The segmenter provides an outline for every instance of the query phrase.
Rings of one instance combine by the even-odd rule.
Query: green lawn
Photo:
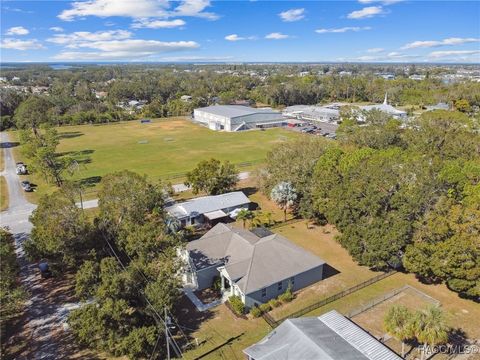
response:
[[[0,211],[6,210],[8,207],[8,198],[9,200],[8,194],[8,190],[6,181],[5,177],[1,176],[0,177]]]
[[[199,161],[213,157],[222,160],[229,160],[236,164],[247,162],[261,162],[269,150],[276,144],[301,135],[287,130],[276,128],[263,131],[250,131],[234,133],[215,132],[180,118],[157,119],[150,124],[141,124],[136,121],[97,126],[91,125],[60,127],[59,132],[63,137],[58,148],[58,152],[75,156],[79,165],[72,179],[82,181],[94,189],[101,176],[111,172],[127,169],[143,174],[147,174],[151,179],[168,178],[173,175],[191,170]],[[34,202],[40,195],[51,190],[38,176],[29,176],[29,180],[39,185],[37,193],[30,197]],[[21,159],[20,146],[14,149],[17,159]],[[173,183],[182,182],[182,178],[169,180]],[[241,171],[248,171],[251,167],[240,167]]]

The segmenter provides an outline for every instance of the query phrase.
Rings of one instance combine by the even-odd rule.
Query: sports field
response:
[[[125,169],[148,175],[153,180],[160,178],[165,179],[190,170],[201,160],[213,157],[222,160],[228,160],[236,164],[250,162],[257,164],[263,160],[267,152],[276,144],[303,135],[277,128],[260,131],[251,131],[232,133],[212,131],[181,118],[157,119],[151,123],[143,124],[137,121],[117,123],[106,125],[88,125],[61,127],[57,128],[62,138],[57,152],[73,156],[79,164],[74,168],[73,179],[80,180],[88,187],[92,188],[100,181],[100,177],[108,173]],[[29,180],[38,184],[38,193],[33,196],[32,200],[48,190],[42,180],[35,176],[29,176]],[[182,177],[169,179],[173,183],[182,182]],[[16,158],[21,159],[20,148],[15,148]],[[240,171],[246,171],[250,167],[240,168]]]

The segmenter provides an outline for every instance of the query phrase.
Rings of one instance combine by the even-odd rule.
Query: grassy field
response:
[[[102,176],[108,173],[125,169],[148,175],[151,179],[168,178],[173,175],[189,171],[201,160],[214,157],[221,160],[229,160],[236,164],[248,162],[261,162],[269,150],[276,144],[302,135],[293,132],[276,128],[265,131],[250,131],[234,133],[212,131],[181,118],[157,119],[149,124],[141,124],[136,121],[97,126],[89,125],[62,127],[58,129],[62,138],[58,149],[60,153],[73,156],[79,164],[73,176],[74,180],[79,180],[86,186],[95,189]],[[32,175],[28,179],[38,185],[38,192],[30,197],[34,202],[38,196],[51,190],[40,177]],[[22,159],[20,147],[14,148],[16,160]],[[169,180],[174,183],[182,182],[182,177]],[[242,167],[241,171],[249,170],[254,166]]]
[[[8,207],[8,193],[7,184],[5,178],[6,177],[0,176],[0,211],[6,210]]]

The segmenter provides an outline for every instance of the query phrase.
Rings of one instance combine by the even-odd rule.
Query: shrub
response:
[[[220,276],[215,276],[213,279],[212,285],[212,289],[216,291],[220,291],[221,289],[221,280]]]
[[[261,316],[262,314],[262,312],[259,307],[255,306],[250,309],[250,313],[253,317],[257,318]]]
[[[269,303],[264,303],[259,306],[260,311],[263,313],[269,312],[271,309],[271,307]]]
[[[229,297],[229,299],[228,300],[233,310],[239,315],[240,315],[244,314],[245,310],[245,306],[239,296],[234,295],[234,296]]]
[[[291,284],[290,283],[286,291],[277,298],[282,302],[289,302],[293,300],[294,296],[292,290]]]
[[[281,305],[281,302],[277,299],[272,299],[267,303],[269,304],[271,308],[275,308]]]

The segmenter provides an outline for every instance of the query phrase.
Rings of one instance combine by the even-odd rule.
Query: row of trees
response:
[[[106,175],[102,180],[99,196],[99,214],[93,220],[75,205],[74,195],[66,184],[52,194],[42,197],[30,220],[34,225],[30,239],[25,242],[25,249],[31,260],[46,259],[54,271],[76,271],[76,296],[85,301],[81,307],[70,314],[68,321],[77,340],[83,345],[118,356],[125,355],[131,358],[150,356],[161,337],[164,342],[162,320],[164,310],[171,311],[179,295],[180,280],[177,275],[180,263],[177,259],[176,249],[183,241],[181,233],[171,231],[168,226],[167,216],[164,211],[164,202],[169,193],[167,186],[148,182],[146,178],[128,171]]]
[[[281,144],[268,155],[265,169],[260,175],[263,191],[269,196],[279,181],[287,182],[295,189],[297,196],[293,206],[298,214],[321,223],[328,221],[340,230],[338,240],[359,263],[377,269],[404,267],[428,282],[445,282],[449,288],[465,296],[478,299],[480,295],[480,173],[480,141],[478,120],[469,118],[461,113],[438,111],[424,114],[406,129],[395,120],[373,114],[363,127],[346,119],[337,133],[340,141],[332,142],[311,137],[296,142]]]

